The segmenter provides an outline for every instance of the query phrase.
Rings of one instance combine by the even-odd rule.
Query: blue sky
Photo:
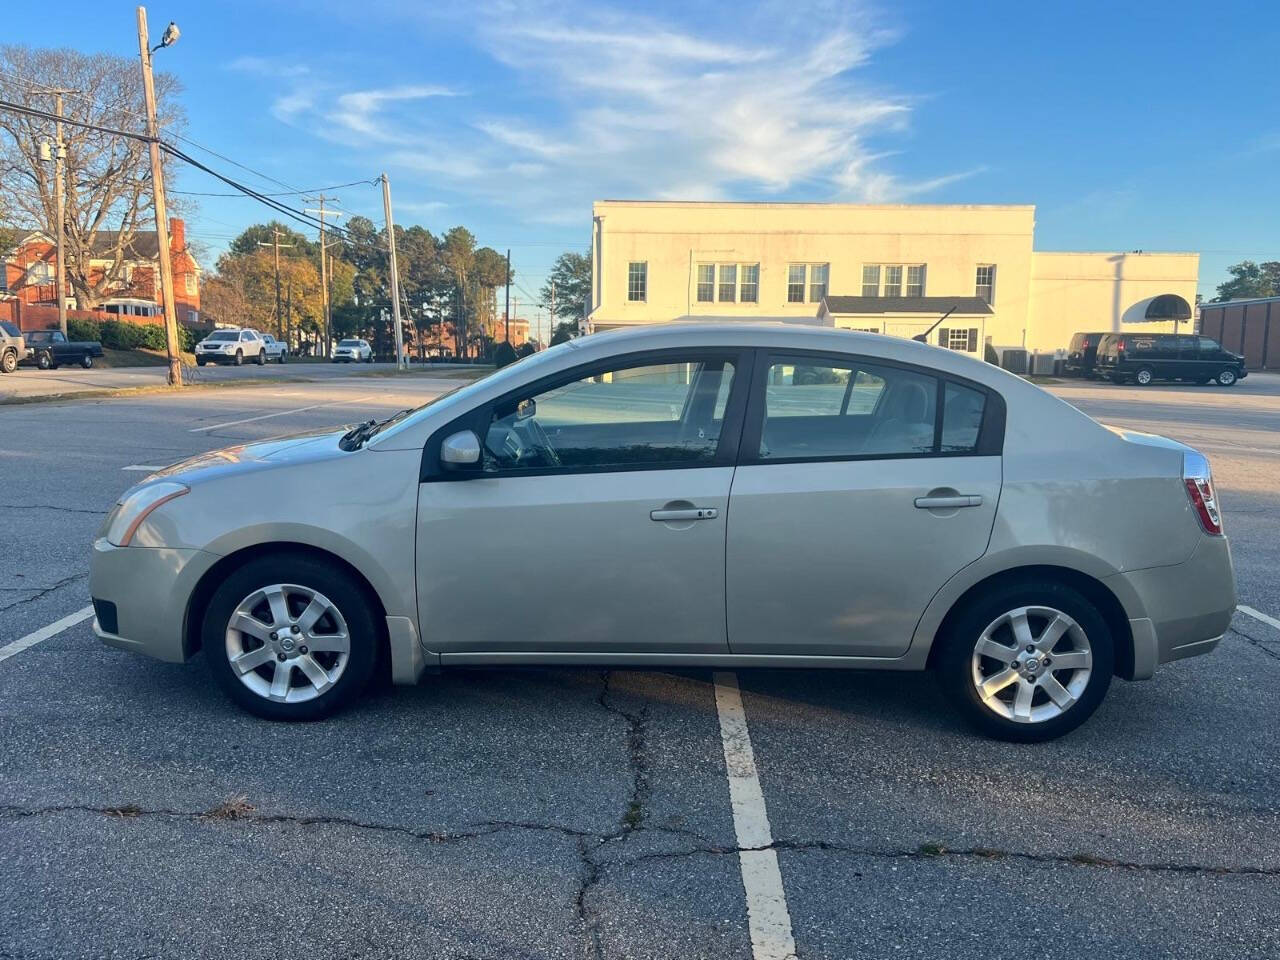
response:
[[[587,246],[592,199],[644,197],[1036,204],[1038,249],[1201,251],[1201,291],[1210,295],[1230,262],[1280,258],[1280,90],[1280,13],[1272,3],[1073,3],[831,2],[703,3],[388,3],[383,0],[180,4],[148,7],[154,35],[177,18],[183,38],[156,61],[182,78],[191,139],[295,187],[307,188],[390,174],[400,223],[420,223],[437,233],[461,222],[494,248],[511,248],[519,287],[535,295],[556,253]],[[136,55],[132,4],[63,2],[57,17],[8,18],[6,41]],[[244,226],[269,215],[249,199],[202,198],[189,233],[215,254]],[[342,209],[381,220],[380,193],[372,186],[339,190]],[[183,172],[172,187],[193,192],[222,189],[199,173]],[[262,190],[282,188],[200,155]]]

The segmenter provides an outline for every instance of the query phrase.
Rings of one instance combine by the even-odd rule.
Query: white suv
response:
[[[218,329],[196,344],[195,353],[197,365],[202,366],[210,362],[230,362],[238,366],[243,364],[247,358],[252,358],[260,365],[266,364],[267,354],[263,338],[256,330],[247,328],[238,330],[232,329]]]
[[[356,338],[341,340],[334,352],[332,362],[373,362],[373,352],[369,343],[365,340]]]

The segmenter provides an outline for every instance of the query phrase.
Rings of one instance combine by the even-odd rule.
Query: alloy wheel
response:
[[[1220,385],[1227,386],[1234,384],[1236,377],[1234,371],[1227,369],[1220,372],[1217,379],[1218,379]]]
[[[1142,369],[1137,372],[1135,379],[1137,383],[1144,386],[1150,384],[1153,378],[1151,370]]]
[[[1024,606],[1008,611],[991,622],[978,638],[972,654],[972,682],[982,704],[995,715],[1020,723],[1042,723],[1062,715],[1080,699],[1089,683],[1093,664],[1092,648],[1084,631],[1076,621],[1062,611],[1046,606]]]
[[[317,698],[333,687],[342,675],[350,658],[350,636],[347,622],[335,604],[316,590],[295,584],[273,584],[252,592],[237,605],[226,628],[226,655],[234,674],[247,688],[262,698],[283,703],[299,703]]]

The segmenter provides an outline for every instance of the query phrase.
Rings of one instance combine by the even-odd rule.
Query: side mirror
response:
[[[536,416],[537,407],[535,398],[527,398],[519,403],[516,409],[516,418],[520,421],[526,420]]]
[[[471,430],[464,430],[449,436],[443,440],[440,450],[440,460],[443,467],[450,470],[479,464],[481,456],[481,446],[478,436]]]

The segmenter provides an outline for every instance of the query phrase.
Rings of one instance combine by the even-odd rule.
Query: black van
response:
[[[1157,379],[1190,381],[1203,384],[1213,380],[1226,387],[1247,376],[1243,357],[1225,350],[1215,339],[1193,335],[1114,333],[1104,335],[1098,347],[1095,364],[1096,375],[1120,384],[1129,380],[1144,386]]]
[[[1095,375],[1095,364],[1099,343],[1106,332],[1078,332],[1073,334],[1063,368],[1064,375],[1091,378]]]

